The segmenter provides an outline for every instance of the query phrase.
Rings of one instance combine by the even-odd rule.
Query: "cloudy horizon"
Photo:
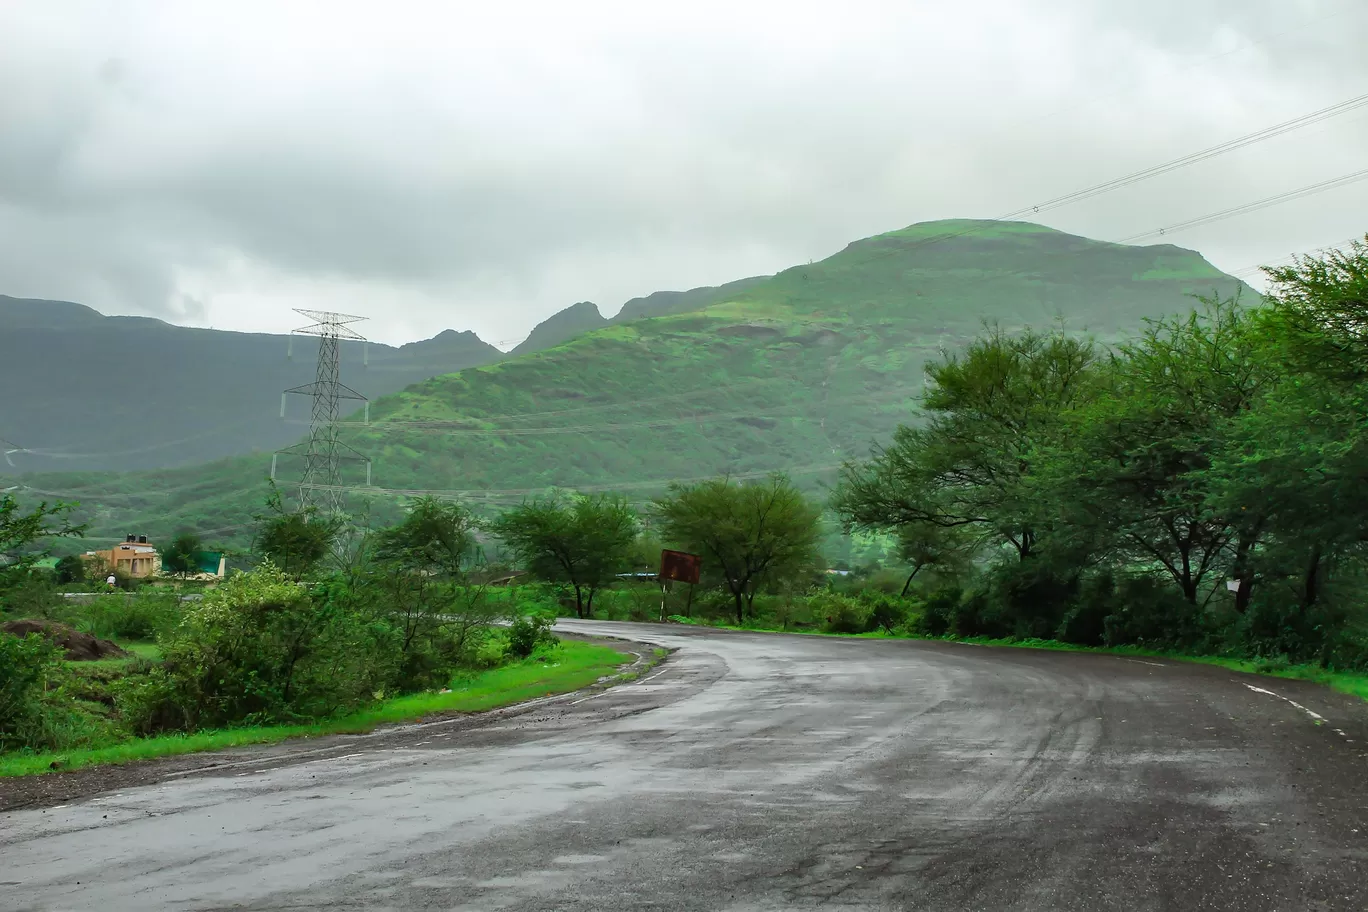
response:
[[[1135,12],[1085,0],[799,3],[700,2],[670,12],[633,3],[357,4],[352,3],[16,3],[0,10],[9,46],[0,64],[0,294],[74,300],[108,313],[140,314],[215,329],[287,331],[299,322],[293,306],[362,313],[368,337],[392,344],[466,328],[505,348],[569,303],[590,299],[609,317],[628,299],[658,290],[716,284],[828,256],[855,239],[936,218],[989,218],[1208,147],[1368,92],[1368,63],[1360,54],[1368,13],[1361,0],[1161,0]],[[1113,241],[1368,167],[1368,107],[1145,183],[1051,212],[1038,221],[1072,233]],[[1364,234],[1368,181],[1167,237],[1230,272]]]

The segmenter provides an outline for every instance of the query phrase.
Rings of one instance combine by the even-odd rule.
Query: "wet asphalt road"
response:
[[[919,910],[1368,910],[1368,705],[1317,687],[1168,662],[944,644],[727,633],[690,628],[584,622],[565,625],[579,632],[623,636],[678,648],[671,660],[641,681],[445,735],[428,728],[381,749],[172,779],[55,808],[33,808],[0,815],[0,910],[143,910],[161,909],[662,910],[914,909]]]

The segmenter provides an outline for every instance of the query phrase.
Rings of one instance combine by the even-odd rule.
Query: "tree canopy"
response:
[[[637,515],[622,497],[611,495],[535,498],[503,513],[490,527],[517,557],[528,572],[541,579],[565,585],[573,591],[577,615],[582,618],[592,616],[594,594],[615,581],[617,574],[630,564],[639,527]]]
[[[703,557],[705,567],[709,567],[722,581],[733,598],[738,623],[745,623],[745,608],[752,604],[758,587],[767,579],[798,570],[815,562],[820,535],[820,509],[803,495],[784,474],[774,474],[763,480],[745,484],[722,478],[671,487],[668,494],[654,502],[662,538]]]

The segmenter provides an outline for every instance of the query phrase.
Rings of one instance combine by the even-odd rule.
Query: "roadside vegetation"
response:
[[[679,483],[644,505],[619,496],[551,491],[491,517],[431,497],[412,500],[390,524],[292,509],[272,490],[242,571],[219,583],[120,581],[118,592],[62,597],[91,587],[77,562],[40,570],[36,560],[53,541],[81,536],[67,504],[21,505],[0,493],[0,600],[5,618],[53,622],[131,647],[131,653],[82,663],[66,661],[49,634],[0,635],[0,767],[26,770],[42,756],[130,757],[159,743],[198,744],[330,730],[452,706],[461,681],[508,682],[498,702],[547,686],[580,686],[581,677],[523,681],[525,669],[573,664],[548,629],[554,616],[722,624],[753,629],[875,636],[911,636],[1187,657],[1314,680],[1368,696],[1368,331],[1368,244],[1271,271],[1272,293],[1259,303],[1214,298],[1113,348],[1060,330],[1007,332],[991,328],[969,345],[929,362],[916,418],[863,461],[847,462],[824,504],[781,474]],[[652,576],[662,546],[701,556],[702,582],[662,587]],[[187,577],[199,540],[189,531],[166,548],[172,573]],[[834,564],[823,552],[837,529],[847,532],[847,555]]]
[[[16,633],[0,632],[0,775],[15,775],[310,735],[357,731],[438,712],[471,712],[583,687],[611,674],[631,657],[603,647],[558,640],[550,631],[552,619],[491,595],[472,516],[461,506],[420,499],[396,526],[366,531],[338,517],[286,510],[273,492],[258,527],[256,566],[213,585],[190,585],[177,580],[137,581],[129,590],[89,585],[34,568],[43,538],[79,536],[82,530],[64,523],[64,504],[21,511],[6,501],[3,531],[20,550],[3,571],[4,623]],[[182,536],[167,551],[194,551]],[[106,569],[92,567],[89,574],[101,579]],[[172,573],[185,576],[184,561]]]

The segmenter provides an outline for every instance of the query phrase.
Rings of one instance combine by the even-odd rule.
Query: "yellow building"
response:
[[[149,543],[146,536],[127,535],[125,541],[107,550],[85,552],[84,559],[91,564],[102,565],[101,572],[121,573],[131,578],[145,578],[159,574],[161,567],[161,559],[155,547]]]

